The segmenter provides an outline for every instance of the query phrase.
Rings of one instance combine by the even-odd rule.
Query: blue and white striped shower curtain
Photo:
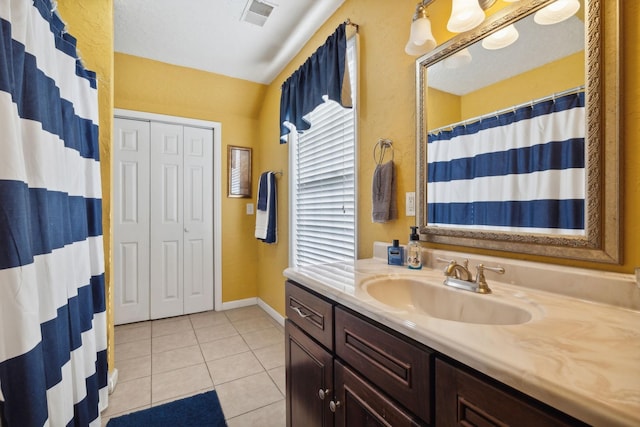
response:
[[[584,235],[585,201],[585,93],[581,92],[541,102],[470,124],[457,126],[450,130],[428,134],[427,206],[428,224],[434,226],[448,226],[480,230],[487,228],[532,233]]]
[[[100,425],[99,409],[107,405],[107,354],[103,243],[101,214],[102,208],[98,139],[98,109],[96,75],[85,69],[77,57],[74,38],[64,32],[64,26],[48,0],[1,0],[0,5],[0,412],[3,426],[73,426]]]

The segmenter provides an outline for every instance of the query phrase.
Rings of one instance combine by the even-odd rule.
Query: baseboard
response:
[[[263,309],[275,320],[282,326],[284,327],[284,322],[285,318],[278,312],[261,299],[259,297],[257,303],[262,309]]]
[[[119,369],[115,368],[108,373],[108,393],[111,394],[113,393],[116,387],[118,379],[118,370]]]
[[[257,297],[253,297],[255,298],[250,298],[222,303],[222,311],[245,307],[255,305],[257,305],[267,312],[268,314],[282,326],[284,326],[284,322],[285,318],[278,312],[261,299]]]
[[[222,311],[238,308],[250,306],[255,305],[258,303],[258,298],[254,297],[253,298],[249,298],[227,302],[223,302],[222,305]]]

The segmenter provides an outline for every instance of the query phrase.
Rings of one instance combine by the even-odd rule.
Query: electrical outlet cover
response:
[[[406,216],[415,216],[415,192],[407,192],[406,195]]]

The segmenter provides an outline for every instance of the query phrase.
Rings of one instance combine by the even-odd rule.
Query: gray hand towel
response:
[[[398,215],[397,208],[395,169],[392,160],[386,163],[377,165],[373,175],[372,190],[372,218],[373,222],[383,223],[392,220],[397,219]]]

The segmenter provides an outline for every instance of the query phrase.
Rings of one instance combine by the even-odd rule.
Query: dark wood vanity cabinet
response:
[[[328,403],[333,397],[334,379],[333,355],[308,336],[290,320],[286,320],[285,326],[286,376],[286,395],[287,427],[304,426],[314,427],[333,426],[333,414]]]
[[[388,395],[395,393],[403,400],[421,412],[429,414],[431,409],[429,384],[430,354],[420,355],[409,343],[373,326],[357,316],[341,308],[337,308],[329,301],[288,281],[285,286],[287,319],[285,323],[286,394],[287,427],[328,426],[420,426],[426,423]],[[334,324],[336,333],[334,347]]]
[[[287,280],[286,285],[286,393],[287,427],[338,426],[360,427],[389,426],[487,427],[492,426],[583,426],[584,424],[513,389],[431,350],[427,347],[301,286]]]
[[[353,427],[358,426],[377,427],[375,426],[412,427],[425,425],[420,420],[389,398],[379,389],[364,379],[358,374],[339,360],[335,360],[335,381],[336,389],[335,398],[339,405],[335,414],[335,425],[340,427],[347,426]]]
[[[375,324],[341,307],[335,307],[335,354],[363,377],[427,423],[432,420],[432,376],[434,353],[426,348],[402,338],[396,334],[383,329],[382,325]]]
[[[503,385],[468,370],[439,359],[436,362],[435,424],[442,427],[469,426],[503,427],[507,426],[534,427],[587,426],[581,422],[557,411]]]

